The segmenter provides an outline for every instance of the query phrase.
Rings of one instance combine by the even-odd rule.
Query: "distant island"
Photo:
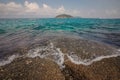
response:
[[[58,15],[54,18],[72,18],[73,16],[66,14],[61,14],[59,15]]]

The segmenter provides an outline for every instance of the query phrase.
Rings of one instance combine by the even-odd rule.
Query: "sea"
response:
[[[47,57],[48,58],[47,56],[52,54],[53,57],[52,57],[55,62],[57,62],[58,65],[60,65],[64,63],[64,56],[68,56],[69,59],[73,62],[77,64],[87,64],[85,65],[92,63],[93,61],[100,60],[103,58],[106,58],[114,56],[119,56],[120,54],[120,19],[109,19],[89,18],[65,18],[61,19],[57,18],[20,18],[16,19],[0,19],[0,66],[7,64],[14,60],[14,59],[19,57],[28,56],[33,58],[37,56],[38,56],[41,58]],[[92,42],[98,43],[100,44],[109,46],[115,49],[116,51],[115,53],[109,54],[105,56],[101,55],[94,57],[92,55],[92,58],[85,60],[77,59],[79,58],[75,55],[71,54],[71,56],[67,54],[64,54],[59,47],[60,46],[54,46],[54,42],[65,45],[61,42],[65,41],[65,43],[70,42],[68,45],[73,42],[74,43],[75,40],[72,39],[78,39],[87,40],[90,44],[90,46]],[[67,38],[69,39],[58,41],[54,41],[62,38],[63,39]],[[83,40],[83,45],[82,42],[79,46],[82,44],[83,47],[85,42]],[[75,53],[71,50],[67,51],[70,52],[71,52]],[[66,40],[72,40],[71,42]],[[49,45],[47,45],[47,40],[48,42]],[[41,53],[44,51],[44,54]],[[75,44],[72,45],[76,46],[75,45]],[[75,58],[74,60],[72,59]],[[58,61],[55,60],[57,59]]]

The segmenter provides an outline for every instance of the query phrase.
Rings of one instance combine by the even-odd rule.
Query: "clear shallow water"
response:
[[[3,39],[7,37],[11,38],[15,36],[19,36],[26,35],[33,37],[40,35],[51,34],[68,34],[79,35],[77,36],[85,38],[90,39],[97,40],[110,44],[115,45],[120,47],[120,19],[84,19],[80,18],[62,19],[56,19],[52,18],[50,19],[0,19],[0,39],[5,40]]]
[[[19,52],[19,49],[24,48],[30,46],[35,46],[33,45],[40,41],[41,38],[45,36],[62,36],[60,35],[67,36],[73,36],[81,38],[84,38],[90,40],[94,40],[100,42],[101,42],[112,45],[113,46],[118,46],[116,47],[120,48],[120,19],[87,19],[79,18],[61,19],[50,18],[48,19],[0,19],[0,59],[1,59],[7,55],[9,55],[7,54],[13,55],[14,52]],[[74,56],[69,56],[68,54],[68,56],[72,61],[72,57]],[[41,55],[37,53],[37,57],[39,55]],[[34,57],[36,55],[35,53]],[[57,52],[59,52],[58,50]],[[57,55],[56,53],[55,55]]]

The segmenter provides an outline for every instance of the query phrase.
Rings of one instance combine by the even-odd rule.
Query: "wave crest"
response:
[[[66,54],[61,51],[60,48],[56,48],[53,44],[53,43],[48,44],[50,45],[45,46],[41,46],[34,49],[29,50],[27,54],[25,55],[19,56],[21,55],[13,55],[7,58],[9,59],[5,60],[4,60],[0,62],[0,66],[3,66],[10,63],[15,59],[20,57],[24,57],[22,56],[27,57],[33,58],[38,57],[48,59],[53,61],[59,65],[61,69],[62,68],[66,67],[64,65],[65,60],[65,56],[69,57],[68,58],[68,61],[69,59],[72,63],[76,64],[89,65],[93,63],[94,62],[99,61],[105,58],[108,58],[120,56],[120,49],[117,50],[114,54],[103,56],[104,55],[98,56],[94,57],[96,58],[88,59],[82,59],[78,56],[74,54],[70,54],[66,53]]]

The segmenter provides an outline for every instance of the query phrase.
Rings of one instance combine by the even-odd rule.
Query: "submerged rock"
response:
[[[0,67],[0,80],[10,80],[8,79],[17,80],[65,80],[64,75],[62,74],[60,69],[58,65],[51,61],[43,59],[41,59],[37,57],[35,58],[19,58],[14,60],[13,62],[2,67]]]
[[[72,80],[119,80],[120,78],[120,64],[119,66],[120,62],[120,57],[116,57],[114,58],[104,59],[100,61],[96,62],[95,62],[92,64],[87,66],[83,65],[80,65],[74,64],[69,61],[65,62],[66,67],[64,68],[63,72],[65,76],[66,80],[71,80],[72,77]]]
[[[16,59],[11,63],[4,66],[0,67],[0,80],[7,80],[9,79],[14,80],[18,79],[16,80],[97,80],[119,80],[120,78],[120,57],[118,57],[106,59],[100,60],[102,61],[95,62],[92,64],[87,66],[85,65],[79,65],[75,64],[68,60],[63,64],[65,64],[65,68],[61,69],[59,67],[57,64],[49,60],[41,59],[38,57],[34,58],[20,58]],[[25,62],[30,62],[29,64]]]

